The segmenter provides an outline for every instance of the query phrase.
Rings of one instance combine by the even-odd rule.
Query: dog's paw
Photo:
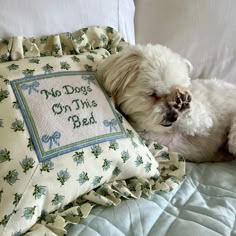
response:
[[[188,91],[179,88],[176,88],[172,91],[173,92],[166,97],[167,107],[166,114],[165,112],[164,118],[161,123],[162,126],[168,127],[172,125],[172,123],[173,123],[178,120],[180,113],[190,108],[191,96]]]
[[[190,108],[191,96],[188,91],[177,88],[171,95],[171,100],[170,98],[169,105],[171,106],[175,109],[179,111],[183,111]]]

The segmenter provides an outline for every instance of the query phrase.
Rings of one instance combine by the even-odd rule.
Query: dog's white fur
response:
[[[188,61],[166,47],[159,45],[148,45],[146,46],[132,46],[120,53],[110,56],[98,67],[98,77],[102,82],[105,88],[111,95],[114,99],[116,105],[145,140],[158,142],[164,145],[168,146],[169,150],[179,152],[183,154],[187,160],[198,162],[207,161],[216,161],[220,159],[219,149],[226,144],[229,152],[236,157],[236,87],[223,81],[213,79],[205,80],[201,79],[191,80],[189,76],[191,65]],[[181,94],[185,94],[180,105],[185,101],[187,105],[179,109],[175,109],[175,104]],[[177,114],[177,118],[170,117],[170,110]]]

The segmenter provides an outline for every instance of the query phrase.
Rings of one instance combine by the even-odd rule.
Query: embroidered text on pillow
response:
[[[114,139],[126,137],[125,131],[116,114],[109,99],[103,91],[95,77],[95,73],[85,72],[59,72],[57,73],[47,74],[38,76],[26,77],[12,81],[11,84],[20,106],[26,124],[30,133],[39,161],[49,159],[68,152]],[[103,113],[99,112],[103,109]]]

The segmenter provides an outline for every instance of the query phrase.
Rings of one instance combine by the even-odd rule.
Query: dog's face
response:
[[[187,61],[167,48],[160,45],[149,45],[144,47],[140,46],[131,48],[124,52],[109,57],[98,69],[98,76],[102,82],[106,90],[110,93],[114,100],[117,107],[128,119],[137,130],[158,131],[170,129],[179,118],[181,112],[190,106],[191,97],[184,90],[190,85],[189,72],[189,65]]]

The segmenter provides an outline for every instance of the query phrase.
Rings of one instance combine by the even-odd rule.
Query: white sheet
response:
[[[83,27],[94,26],[111,26],[120,32],[126,40],[133,44],[135,40],[134,35],[134,7],[133,0],[72,0],[68,1],[62,0],[40,0],[42,1],[16,0],[6,1],[0,0],[0,38],[4,38],[14,36],[23,36],[30,37],[55,34],[65,32],[72,32],[78,30]]]

